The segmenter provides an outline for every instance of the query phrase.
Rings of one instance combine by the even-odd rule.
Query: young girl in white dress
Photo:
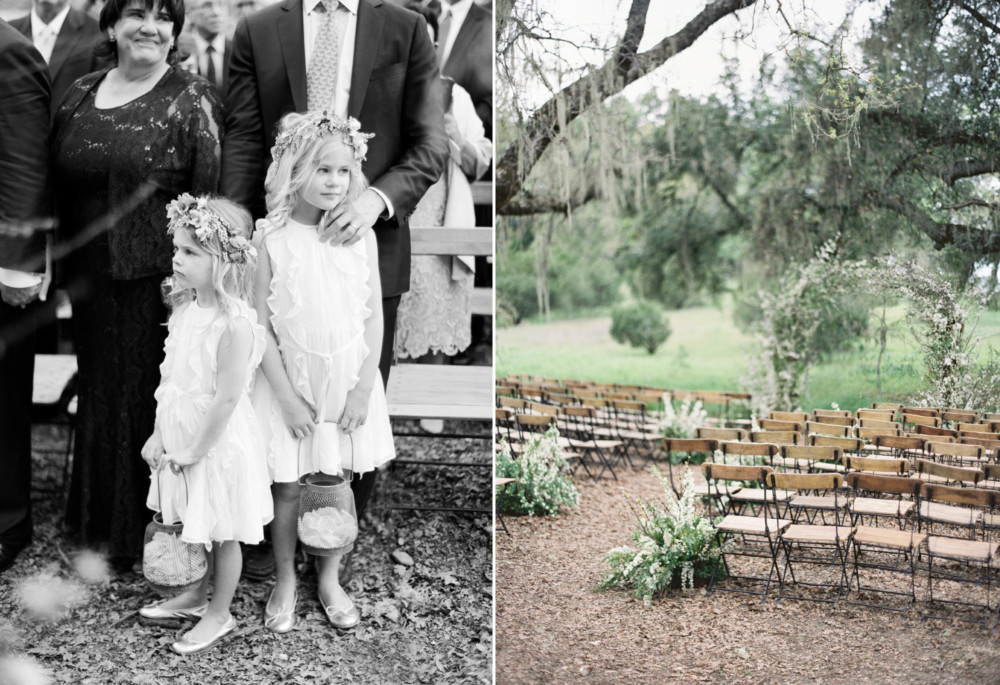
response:
[[[265,627],[280,634],[294,628],[297,596],[294,560],[301,475],[317,472],[340,476],[347,469],[358,475],[371,472],[396,456],[383,386],[378,367],[383,331],[377,245],[371,230],[355,243],[333,246],[320,240],[319,228],[325,213],[360,196],[367,186],[361,168],[370,135],[360,133],[358,122],[314,112],[287,115],[281,121],[265,183],[268,216],[259,222],[254,242],[260,255],[255,288],[255,306],[267,332],[268,345],[260,368],[266,382],[258,378],[253,399],[266,443],[273,481],[274,513],[271,534],[277,580],[265,608]],[[340,629],[358,624],[359,611],[339,583],[338,556],[319,557],[318,596],[329,622]]]
[[[223,198],[193,197],[185,193],[168,205],[169,230],[173,237],[174,249],[170,316],[158,390],[155,430],[142,449],[142,456],[153,471],[146,505],[162,514],[164,523],[183,522],[182,540],[211,549],[210,570],[198,586],[169,600],[140,610],[141,618],[151,622],[199,618],[198,623],[171,647],[180,654],[190,654],[206,649],[237,627],[229,609],[241,572],[242,558],[239,542],[258,544],[263,538],[263,526],[273,518],[264,445],[249,396],[250,386],[264,349],[264,331],[248,301],[252,288],[256,254],[249,240],[251,217],[243,208]],[[208,588],[214,566],[214,591],[208,603]]]

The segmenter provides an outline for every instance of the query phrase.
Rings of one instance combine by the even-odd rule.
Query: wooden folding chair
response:
[[[926,440],[920,437],[890,436],[882,435],[873,437],[872,443],[877,452],[883,453],[887,453],[900,458],[918,458],[924,456],[924,447]]]
[[[929,417],[940,417],[942,411],[940,408],[918,407],[904,407],[899,410],[903,413],[921,415]]]
[[[988,453],[981,445],[975,445],[939,442],[933,442],[929,440],[925,445],[925,452],[932,461],[955,466],[972,466],[976,468],[982,467],[988,460]]]
[[[719,441],[712,439],[689,439],[663,438],[662,444],[666,457],[671,488],[677,496],[681,496],[680,488],[676,485],[674,473],[674,465],[690,468],[691,456],[697,454],[706,454],[706,460],[710,460],[714,455],[715,451],[719,449]],[[707,486],[696,485],[696,494],[703,497],[709,496],[709,490]],[[675,462],[674,457],[675,453],[685,455]]]
[[[637,456],[644,456],[649,459],[653,458],[656,447],[661,444],[663,435],[649,429],[650,422],[647,416],[645,403],[636,401],[612,399],[610,403],[613,414],[613,420],[618,439],[624,442],[627,448],[632,448]]]
[[[813,422],[827,425],[831,425],[847,427],[852,427],[855,425],[856,421],[852,416],[838,416],[821,414],[814,417]]]
[[[706,597],[715,588],[720,569],[724,569],[726,579],[764,583],[763,591],[757,592],[737,587],[718,587],[719,590],[747,594],[760,595],[765,603],[773,579],[780,576],[777,562],[778,536],[782,530],[792,523],[787,520],[768,517],[766,510],[763,517],[739,515],[733,511],[734,497],[745,491],[744,481],[760,484],[759,491],[766,494],[768,474],[773,474],[773,470],[768,467],[730,465],[707,463],[701,466],[711,494],[709,498],[709,515],[723,517],[716,524],[716,538],[720,545],[731,545],[731,549],[721,554],[714,565],[712,575],[706,590]],[[740,556],[768,560],[768,571],[766,577],[762,574],[735,574],[727,558]],[[736,489],[729,488],[732,483],[738,484]],[[715,507],[722,507],[716,514]]]
[[[922,425],[916,425],[914,428],[914,432],[919,435],[923,435],[928,436],[928,439],[933,439],[936,437],[948,437],[953,439],[958,437],[958,430]]]
[[[951,408],[947,408],[942,410],[940,417],[943,423],[958,423],[963,422],[972,423],[976,423],[979,419],[978,413],[973,410],[967,410]]]
[[[984,625],[988,627],[991,619],[995,628],[1000,617],[1000,604],[993,610],[990,597],[994,574],[992,562],[1000,543],[990,540],[983,524],[984,517],[994,513],[1000,500],[1000,492],[982,489],[957,488],[926,483],[922,488],[918,522],[928,534],[926,549],[927,557],[927,591],[923,607],[923,618],[957,619],[976,623],[979,619],[965,618],[956,614],[936,615],[929,612],[933,604],[978,608],[987,610]],[[970,593],[985,583],[985,602],[974,602],[964,592],[961,599],[934,598],[935,580],[972,586]],[[958,537],[945,534],[933,534],[932,525],[943,523],[942,532],[946,533],[956,527],[969,529],[969,537]]]
[[[811,473],[817,463],[822,463],[826,466],[815,470],[820,471],[832,471],[843,470],[842,461],[843,454],[840,448],[835,447],[782,445],[780,455],[772,458],[772,464],[786,472],[790,470],[799,473]]]
[[[804,412],[793,412],[771,411],[767,418],[773,420],[789,421],[793,422],[804,423],[810,419],[809,414]]]
[[[853,437],[853,426],[849,424],[840,425],[821,422],[807,422],[805,426],[807,434],[817,434],[826,435],[834,437]]]
[[[595,408],[586,406],[569,406],[558,408],[559,415],[564,419],[567,430],[568,447],[581,455],[581,463],[586,464],[586,457],[591,455],[596,456],[596,463],[602,467],[595,481],[603,476],[604,472],[608,470],[614,479],[618,480],[613,465],[618,461],[627,461],[628,456],[621,441],[599,437],[595,425]]]
[[[835,603],[846,593],[849,586],[846,567],[848,547],[854,532],[854,527],[839,525],[847,499],[839,493],[845,481],[841,474],[786,474],[770,473],[766,477],[771,493],[781,489],[794,493],[782,512],[779,501],[774,501],[774,519],[790,519],[792,523],[780,531],[778,538],[780,546],[784,553],[784,561],[779,579],[778,603],[784,598]],[[795,577],[794,564],[819,565],[839,571],[836,583],[801,580]],[[838,590],[834,598],[815,597],[785,594],[788,576],[793,586],[816,587]],[[825,524],[826,514],[833,514],[833,524]],[[823,524],[813,523],[819,517],[823,517]],[[808,523],[800,522],[804,515]]]
[[[916,476],[921,480],[938,484],[947,485],[969,486],[973,487],[985,478],[984,472],[978,468],[963,467],[933,462],[925,459],[917,459],[915,463]]]
[[[860,418],[857,423],[858,427],[868,429],[877,429],[885,431],[895,431],[902,430],[902,424],[897,422],[870,418]]]
[[[875,475],[882,478],[905,476],[909,469],[909,463],[902,459],[894,459],[845,457],[845,468],[847,472],[847,482],[853,489],[852,496],[848,503],[848,509],[851,519],[851,525],[864,524],[867,516],[868,525],[872,526],[887,518],[894,519],[897,529],[902,530],[906,528],[908,515],[915,505],[914,501],[905,497],[916,486],[900,482],[905,480],[920,483],[918,479],[898,478],[888,484],[903,489],[897,492],[878,490],[869,495],[863,492],[855,484],[858,475]],[[895,497],[887,497],[892,493]],[[861,482],[868,483],[868,479]]]
[[[853,417],[851,412],[846,410],[831,410],[815,409],[812,414],[813,420],[818,421],[832,423],[836,423],[840,420],[846,419],[853,421]],[[827,421],[827,419],[837,419],[837,421]]]
[[[932,416],[921,414],[908,413],[904,411],[901,416],[901,421],[904,425],[921,426],[927,426],[936,428],[941,426],[941,419],[936,416]]]
[[[955,426],[960,432],[977,433],[996,433],[995,427],[999,424],[996,422],[978,423],[960,422]]]
[[[918,550],[927,536],[913,526],[909,530],[859,525],[853,509],[860,492],[869,495],[890,495],[890,509],[896,509],[895,517],[901,519],[904,512],[919,504],[922,483],[918,479],[884,476],[856,472],[848,474],[847,480],[854,494],[849,505],[854,531],[852,550],[853,556],[851,583],[856,584],[857,594],[868,593],[906,597],[905,605],[901,608],[845,598],[848,603],[878,608],[905,613],[915,600],[915,562]],[[861,569],[873,569],[907,577],[909,581],[908,592],[874,585],[862,586]],[[892,564],[882,558],[886,556],[891,557]]]
[[[863,448],[863,442],[860,438],[852,437],[843,438],[819,435],[810,435],[808,438],[808,444],[812,446],[837,447],[841,449],[844,455],[850,454],[861,455]]]
[[[865,419],[887,421],[894,422],[897,415],[897,411],[892,409],[858,409],[855,414],[855,418],[860,421],[860,420]]]
[[[806,422],[791,421],[772,419],[759,419],[758,424],[763,431],[785,431],[802,433],[805,429]]]
[[[903,408],[903,405],[898,403],[880,402],[873,402],[871,409],[876,410],[890,410],[893,412],[897,412]]]
[[[742,442],[747,440],[747,431],[737,428],[698,427],[696,430],[696,437],[700,439],[712,439],[722,441],[735,441]]]
[[[780,448],[772,443],[753,443],[727,442],[719,442],[719,448],[723,455],[723,460],[727,462],[735,459],[741,465],[756,465],[761,463],[770,467],[774,459],[780,452]],[[738,492],[731,495],[732,499],[730,503],[731,511],[736,514],[742,514],[745,509],[749,509],[754,516],[765,507],[766,501],[765,493],[762,489],[754,488],[743,488]],[[787,499],[791,494],[781,491],[771,495]]]
[[[795,431],[765,431],[752,431],[750,435],[751,442],[758,443],[772,443],[778,445],[797,445],[802,444],[803,440],[802,433]]]

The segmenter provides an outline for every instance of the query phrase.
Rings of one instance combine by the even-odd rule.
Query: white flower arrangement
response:
[[[703,408],[701,401],[697,401],[692,404],[688,399],[681,403],[679,411],[675,411],[671,400],[665,396],[664,401],[664,415],[659,424],[659,432],[670,438],[696,438],[696,428],[706,425],[707,413]]]
[[[682,496],[675,498],[669,483],[655,466],[650,469],[662,484],[666,498],[664,502],[648,501],[637,497],[634,504],[629,500],[630,509],[638,526],[631,536],[637,547],[622,546],[610,550],[603,560],[611,566],[611,572],[601,580],[600,588],[605,589],[616,587],[632,588],[633,594],[649,606],[653,598],[676,584],[684,591],[694,587],[696,577],[708,581],[719,555],[727,549],[718,544],[714,523],[697,508],[693,473],[689,470],[684,471]]]
[[[501,450],[495,461],[496,477],[514,478],[517,483],[504,490],[498,502],[498,508],[502,513],[555,516],[563,506],[578,506],[579,493],[571,478],[567,475],[568,465],[557,442],[558,432],[554,425],[543,435],[532,438],[515,460],[505,439],[501,441]]]

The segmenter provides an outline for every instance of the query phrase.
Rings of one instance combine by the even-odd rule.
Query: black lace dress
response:
[[[84,76],[71,87],[57,112],[54,124],[53,160],[60,245],[70,251],[63,268],[73,308],[74,343],[79,365],[79,399],[67,521],[86,543],[107,543],[111,556],[125,559],[141,557],[143,530],[151,514],[145,507],[150,472],[139,451],[153,430],[157,389],[168,315],[161,294],[161,280],[171,272],[172,244],[167,232],[166,204],[182,192],[201,193],[217,191],[223,112],[216,90],[205,81],[172,66],[151,91],[119,107],[97,109],[94,94],[108,70]]]

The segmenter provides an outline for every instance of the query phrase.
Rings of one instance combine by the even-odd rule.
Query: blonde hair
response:
[[[238,309],[239,302],[250,303],[256,267],[256,251],[251,247],[242,251],[242,259],[236,260],[232,258],[232,240],[249,241],[252,228],[252,221],[250,213],[237,203],[219,196],[204,195],[196,199],[201,211],[222,220],[227,229],[233,235],[222,235],[221,231],[202,231],[200,236],[195,226],[182,220],[171,220],[168,232],[184,231],[212,257],[212,282],[220,308],[228,316],[232,316]],[[168,305],[175,312],[179,307],[196,299],[194,288],[180,288],[171,276],[169,280]]]
[[[278,140],[294,136],[294,144],[277,147],[272,152],[274,159],[268,169],[265,181],[267,215],[265,223],[275,227],[284,225],[301,200],[301,191],[312,178],[327,148],[337,143],[351,148],[356,162],[351,166],[348,190],[344,201],[352,201],[358,198],[368,186],[360,166],[365,152],[358,148],[366,142],[362,136],[360,144],[351,142],[359,137],[337,130],[317,129],[313,124],[318,116],[326,116],[318,113],[290,113],[283,117],[278,126]]]

